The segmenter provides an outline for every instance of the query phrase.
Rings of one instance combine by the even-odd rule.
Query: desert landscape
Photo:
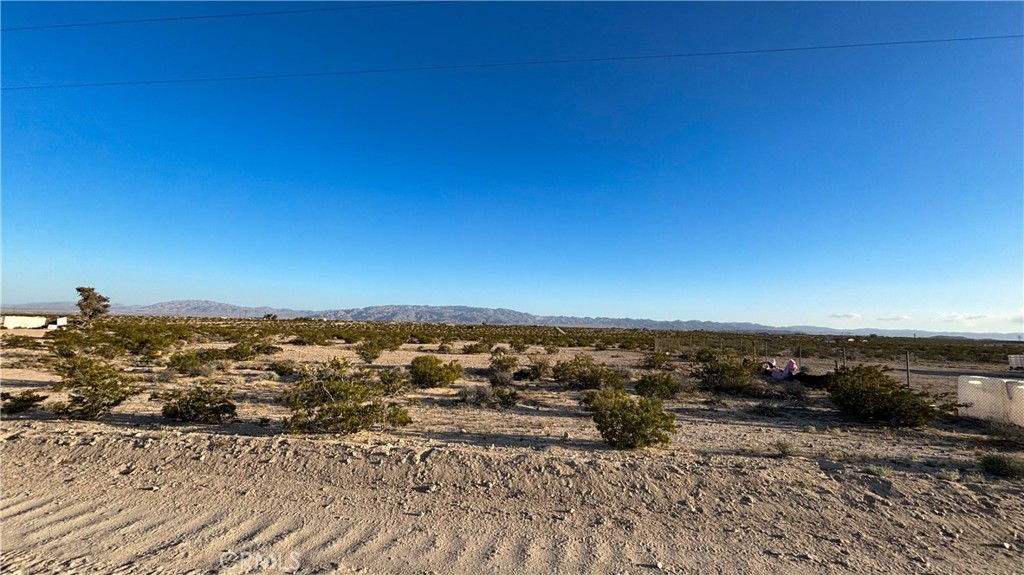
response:
[[[1024,447],[1011,431],[960,417],[945,417],[924,428],[898,428],[855,420],[838,412],[823,389],[756,397],[708,393],[695,382],[693,357],[670,352],[671,362],[654,370],[643,366],[651,350],[601,339],[594,345],[557,346],[509,341],[488,342],[526,366],[543,357],[551,367],[583,354],[625,375],[630,394],[638,376],[651,371],[670,373],[682,387],[662,404],[676,421],[669,445],[620,450],[607,445],[580,400],[584,392],[547,375],[508,382],[517,395],[511,407],[487,403],[492,354],[464,352],[478,341],[466,338],[394,344],[367,363],[355,343],[336,338],[311,342],[293,334],[270,334],[271,353],[247,360],[217,360],[194,375],[174,372],[174,354],[232,347],[232,342],[203,332],[205,319],[193,333],[205,333],[160,351],[105,355],[141,389],[94,422],[61,418],[44,407],[68,397],[50,388],[60,380],[57,338],[45,330],[5,331],[2,364],[3,392],[32,390],[47,396],[42,408],[3,416],[0,443],[3,466],[0,569],[5,573],[437,573],[1024,573],[1024,482],[993,476],[978,465],[985,453],[1024,457]],[[397,396],[412,421],[406,426],[375,425],[352,434],[290,433],[285,422],[291,412],[281,399],[308,368],[338,358],[376,370],[408,367],[422,355],[435,355],[464,369],[451,387],[409,388]],[[162,417],[162,394],[201,382],[227,390],[238,412],[224,424],[183,423]],[[958,374],[1013,375],[1004,363],[914,359],[911,369],[913,387],[954,393]],[[838,358],[807,354],[803,367],[819,375],[835,368]],[[282,376],[270,369],[275,362],[298,370]],[[892,359],[893,378],[905,378],[902,362]],[[851,344],[850,363],[880,363],[855,354]],[[360,324],[368,333],[385,325]]]

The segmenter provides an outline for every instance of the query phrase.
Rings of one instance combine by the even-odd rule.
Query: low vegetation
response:
[[[75,419],[99,419],[128,398],[141,392],[140,388],[134,383],[134,379],[121,373],[116,369],[101,361],[83,356],[77,356],[67,360],[60,365],[56,371],[64,378],[53,386],[54,391],[69,391],[69,401],[53,404],[52,409],[56,414]]]
[[[419,388],[449,387],[463,374],[463,367],[458,361],[452,361],[446,364],[439,358],[433,355],[423,355],[412,360],[409,371],[412,385]]]
[[[219,388],[209,383],[197,385],[186,391],[171,391],[161,395],[166,402],[162,408],[163,417],[174,420],[212,424],[221,424],[235,418],[236,412],[236,404],[230,399],[230,390]]]
[[[662,411],[662,401],[645,398],[635,398],[619,390],[595,391],[590,396],[590,408],[593,412],[593,420],[599,432],[606,443],[620,449],[632,449],[670,443],[670,434],[676,431],[674,415]]]
[[[638,394],[647,398],[664,400],[672,398],[679,394],[683,389],[683,385],[681,381],[669,373],[649,373],[641,376],[638,380],[635,387]]]
[[[757,376],[757,366],[752,363],[745,365],[738,359],[714,353],[708,350],[702,350],[696,355],[697,366],[692,375],[699,380],[701,389],[709,392],[730,395],[749,397],[762,397],[767,394],[768,390],[766,383]]]
[[[913,390],[888,376],[883,369],[877,366],[862,365],[838,370],[827,388],[832,401],[842,413],[864,421],[883,423],[895,427],[923,427],[929,425],[939,417],[954,410],[956,404],[938,403],[941,399],[930,396],[927,392]]]
[[[329,362],[305,370],[300,381],[285,395],[284,401],[292,410],[292,415],[286,419],[286,426],[292,433],[326,433],[349,434],[380,425],[396,427],[409,424],[411,419],[406,409],[396,402],[387,400],[394,388],[387,383],[382,384],[380,377],[370,370],[354,370],[348,361],[335,359]]]
[[[0,401],[3,401],[0,405],[0,412],[8,415],[21,413],[29,411],[39,406],[48,396],[43,395],[31,390],[26,390],[17,394],[13,394],[6,392],[0,392]]]
[[[992,475],[1006,479],[1024,479],[1024,459],[1007,454],[992,453],[982,456],[979,463],[982,470]]]
[[[556,381],[584,390],[623,390],[626,378],[624,373],[602,364],[597,364],[592,356],[584,354],[578,354],[571,360],[557,362],[553,369],[553,376]]]

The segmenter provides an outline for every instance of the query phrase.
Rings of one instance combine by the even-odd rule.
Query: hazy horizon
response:
[[[92,286],[115,302],[134,305],[189,299],[306,310],[348,309],[382,305],[460,305],[553,315],[959,332],[1022,333],[1024,320],[1024,5],[1018,3],[588,3],[427,3],[389,6],[327,3],[218,2],[4,3],[2,9],[2,299],[5,304],[74,301],[76,285]],[[229,17],[223,15],[332,8],[347,10]]]

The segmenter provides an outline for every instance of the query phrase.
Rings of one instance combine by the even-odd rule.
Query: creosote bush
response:
[[[265,342],[240,342],[229,348],[224,351],[224,357],[228,359],[239,361],[250,360],[260,355],[270,355],[282,351],[282,348]]]
[[[291,360],[285,360],[283,361],[275,361],[270,363],[266,368],[270,371],[281,377],[285,377],[293,375],[298,372],[297,364]]]
[[[489,365],[492,372],[505,372],[512,373],[518,365],[519,361],[517,357],[508,353],[495,351],[492,354]]]
[[[414,358],[410,366],[410,374],[412,385],[418,388],[446,387],[452,385],[463,373],[463,366],[455,360],[445,364],[438,357],[431,355],[425,355]]]
[[[462,352],[465,354],[469,354],[490,353],[492,346],[491,342],[482,341],[464,345]]]
[[[682,391],[683,387],[679,380],[669,373],[649,373],[641,376],[636,384],[636,392],[643,397],[658,399],[669,399],[675,396]]]
[[[406,409],[395,403],[389,403],[384,400],[394,388],[393,381],[382,383],[372,370],[353,370],[349,362],[336,358],[325,364],[304,369],[302,378],[284,397],[285,403],[293,410],[293,415],[284,422],[292,433],[329,433],[348,434],[367,429],[375,425],[402,426],[409,424],[411,420]]]
[[[519,395],[517,391],[511,387],[475,385],[462,388],[459,393],[460,397],[465,403],[482,407],[508,409],[515,406],[519,400]]]
[[[378,379],[380,389],[384,396],[392,396],[399,395],[408,390],[411,380],[409,374],[403,369],[398,367],[387,369],[383,369],[376,372]]]
[[[215,370],[214,363],[228,359],[227,350],[215,349],[199,349],[201,350],[177,352],[171,355],[168,361],[167,368],[185,376],[209,376]]]
[[[554,380],[582,389],[615,389],[620,390],[624,388],[626,376],[621,372],[602,364],[597,364],[592,356],[580,353],[571,360],[557,362],[553,369]]]
[[[85,356],[76,356],[66,360],[58,366],[57,371],[64,378],[53,386],[54,391],[69,390],[69,401],[57,403],[52,406],[53,411],[59,415],[75,419],[98,419],[125,400],[141,391],[133,382],[132,378],[122,374],[107,364]]]
[[[697,367],[693,372],[693,376],[699,380],[701,389],[715,393],[752,397],[762,397],[768,393],[768,386],[757,377],[757,366],[753,364],[745,366],[737,359],[718,356],[708,350],[701,350],[696,357],[698,363]]]
[[[590,402],[595,424],[604,441],[614,447],[621,449],[631,449],[670,443],[670,434],[676,431],[674,415],[662,411],[662,401],[643,398],[633,398],[624,392],[615,390],[592,392]]]
[[[48,396],[42,395],[30,390],[26,390],[16,394],[5,392],[0,393],[0,400],[2,400],[2,404],[0,404],[0,412],[7,414],[15,414],[25,412],[35,408],[45,400]]]
[[[13,349],[13,348],[32,349],[40,349],[44,347],[41,342],[37,338],[21,335],[5,335],[0,341],[0,348]]]
[[[230,399],[230,389],[219,389],[207,383],[194,386],[187,391],[174,390],[161,395],[166,402],[162,408],[162,414],[164,418],[183,421],[213,424],[221,424],[234,418],[236,413],[236,404]]]
[[[370,364],[377,360],[384,351],[384,347],[380,342],[373,340],[365,340],[356,345],[353,349],[355,352],[365,363]]]
[[[672,369],[672,358],[666,351],[653,351],[645,354],[640,361],[640,367],[648,369]]]
[[[953,410],[956,405],[947,403],[935,405],[936,398],[931,397],[928,393],[910,389],[887,375],[881,367],[862,365],[838,370],[829,384],[827,389],[833,402],[841,412],[865,421],[872,421],[889,424],[895,427],[921,427],[929,425],[940,416]]]
[[[530,363],[528,367],[530,379],[537,380],[541,380],[552,375],[552,367],[549,359],[542,357],[530,357]]]

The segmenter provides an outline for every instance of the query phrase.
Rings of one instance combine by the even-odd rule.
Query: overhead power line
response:
[[[422,72],[547,65],[649,60],[777,53],[887,46],[898,46],[943,43],[1022,38],[1024,34],[1007,35],[861,43],[781,48],[644,55],[583,58],[518,61],[452,65],[380,68],[318,72],[177,79],[164,79],[13,86],[0,88],[4,91],[151,85],[220,82],[323,77],[410,72]]]
[[[168,17],[116,20],[91,22],[22,26],[0,28],[1,32],[10,32],[83,27],[181,21],[186,21],[281,15],[374,9],[456,3],[460,0],[432,0],[428,1],[404,2],[353,6],[256,12]]]

